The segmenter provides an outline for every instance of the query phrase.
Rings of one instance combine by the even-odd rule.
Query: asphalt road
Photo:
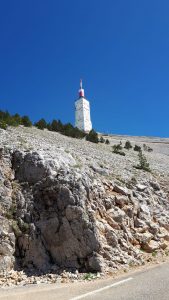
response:
[[[26,287],[21,287],[9,289],[0,289],[0,300],[4,299],[5,300],[50,300],[78,300],[82,299],[87,300],[124,300],[122,299],[129,300],[169,300],[169,263],[165,263],[158,266],[142,271],[131,273],[130,275],[113,280],[110,278],[106,280],[99,280],[92,282],[82,282],[70,284],[60,284],[32,286]]]

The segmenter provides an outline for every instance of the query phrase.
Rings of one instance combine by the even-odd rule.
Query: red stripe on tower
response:
[[[81,78],[80,83],[79,96],[79,98],[84,97],[84,89],[82,87],[82,80]]]

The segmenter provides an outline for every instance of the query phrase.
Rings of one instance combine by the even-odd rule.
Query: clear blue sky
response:
[[[0,109],[7,110],[12,113],[18,112],[22,115],[29,115],[34,122],[43,116],[47,120],[60,119],[64,122],[74,123],[74,104],[79,86],[79,79],[83,78],[86,96],[91,102],[91,111],[93,126],[97,131],[124,134],[142,135],[169,136],[169,0],[163,0],[17,0],[0,0]]]

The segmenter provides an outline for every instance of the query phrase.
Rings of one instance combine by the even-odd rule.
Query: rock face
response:
[[[104,166],[108,171],[104,173],[97,172],[98,166],[94,167],[94,154],[90,152],[91,144],[83,141],[78,141],[80,148],[80,143],[89,145],[89,152],[83,157],[76,153],[81,150],[75,144],[73,153],[73,144],[76,140],[52,133],[51,140],[44,141],[44,132],[37,130],[20,128],[2,132],[2,148],[0,152],[0,271],[4,272],[14,268],[31,269],[47,272],[54,267],[71,270],[88,271],[102,271],[119,269],[125,266],[143,264],[143,250],[149,253],[156,251],[167,251],[169,240],[169,206],[167,189],[168,179],[167,175],[161,180],[159,176],[142,172],[141,170],[130,171],[127,180],[119,181],[113,173],[110,179],[108,166]],[[55,136],[59,136],[58,151],[53,145]],[[95,150],[97,155],[105,149],[100,146]],[[36,133],[42,145],[36,144],[37,140]],[[31,150],[26,146],[32,140]],[[20,138],[26,142],[20,145]],[[133,180],[133,172],[137,178]],[[61,148],[64,144],[65,150]]]

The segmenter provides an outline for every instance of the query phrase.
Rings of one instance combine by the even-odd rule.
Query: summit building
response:
[[[75,101],[75,127],[76,127],[85,132],[89,132],[92,128],[92,125],[90,115],[90,105],[89,101],[85,98],[84,90],[82,86],[82,80],[80,80],[79,98]]]

